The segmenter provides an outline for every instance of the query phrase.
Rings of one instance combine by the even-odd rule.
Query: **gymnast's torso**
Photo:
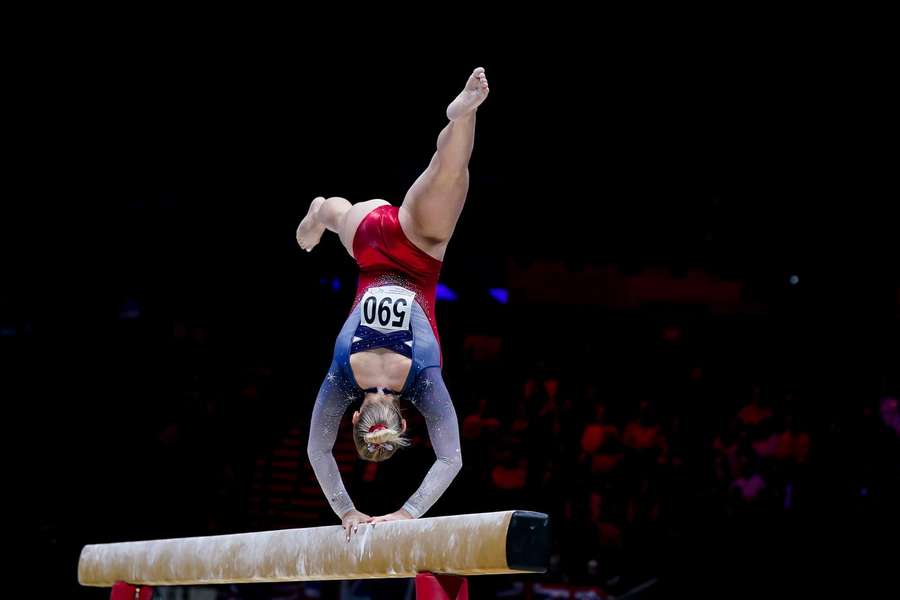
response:
[[[399,207],[387,204],[375,208],[364,217],[357,228],[352,242],[353,254],[360,271],[356,295],[353,304],[353,309],[359,304],[368,289],[378,286],[395,285],[415,292],[417,302],[423,311],[439,344],[439,338],[434,309],[437,288],[442,262],[415,245],[404,233],[399,221]]]
[[[436,287],[442,263],[414,245],[403,233],[397,216],[398,207],[383,204],[368,213],[358,227],[353,240],[353,254],[360,269],[357,291],[352,307],[336,340],[331,366],[318,394],[311,423],[308,451],[312,465],[334,511],[339,517],[354,507],[344,487],[331,452],[341,418],[349,406],[363,396],[366,389],[373,386],[391,387],[423,414],[437,459],[420,487],[402,507],[415,518],[420,516],[442,495],[461,466],[457,417],[441,374],[442,357],[434,314]]]
[[[348,362],[359,388],[386,387],[400,391],[416,378],[416,372],[427,366],[442,366],[442,356],[434,309],[437,285],[442,263],[415,245],[404,233],[399,221],[399,207],[386,204],[369,211],[358,225],[352,242],[353,254],[360,271],[355,298],[347,321],[359,320],[350,341]],[[423,316],[431,330],[431,336],[424,330],[421,321]],[[415,346],[417,361],[412,351]]]

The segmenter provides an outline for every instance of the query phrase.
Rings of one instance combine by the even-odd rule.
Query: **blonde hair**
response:
[[[410,441],[402,434],[402,414],[395,399],[387,400],[383,391],[379,390],[372,400],[360,407],[360,414],[353,431],[353,438],[359,455],[362,459],[377,462],[390,458],[398,448],[410,446]],[[383,425],[373,431],[369,431],[379,425]]]

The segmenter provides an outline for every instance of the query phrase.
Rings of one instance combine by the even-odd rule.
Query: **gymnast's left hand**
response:
[[[413,518],[407,511],[400,509],[398,511],[381,516],[371,517],[366,521],[374,527],[377,523],[412,519]]]
[[[342,516],[342,526],[346,532],[346,539],[349,543],[352,534],[357,532],[359,524],[365,523],[366,521],[372,517],[355,509],[351,509]]]

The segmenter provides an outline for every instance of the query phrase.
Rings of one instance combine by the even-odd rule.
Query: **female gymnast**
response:
[[[361,271],[354,303],[336,342],[331,367],[320,388],[313,410],[307,451],[314,472],[334,512],[340,518],[348,541],[359,525],[421,517],[445,491],[462,466],[457,417],[441,374],[442,358],[434,312],[436,288],[444,254],[462,210],[468,190],[468,163],[473,147],[477,108],[490,93],[484,68],[476,68],[463,89],[447,108],[448,125],[439,133],[436,152],[426,170],[416,179],[399,208],[380,198],[352,204],[341,197],[314,198],[296,233],[299,246],[310,252],[326,230],[334,231]],[[357,510],[346,491],[332,451],[341,417],[350,404],[362,397],[362,406],[352,415],[353,435],[360,458],[376,462],[388,459],[401,447],[409,445],[398,402],[402,396],[422,412],[437,459],[417,490],[397,512],[373,518]]]

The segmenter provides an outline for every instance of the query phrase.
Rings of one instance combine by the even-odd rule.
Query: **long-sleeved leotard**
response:
[[[410,348],[405,352],[413,361],[400,396],[409,400],[424,416],[436,459],[419,488],[402,507],[414,518],[421,517],[445,491],[462,467],[457,416],[441,373],[441,353],[433,318],[434,291],[440,262],[411,245],[405,237],[398,242],[399,226],[396,222],[396,207],[383,206],[374,211],[363,221],[354,240],[354,252],[361,269],[359,289],[354,305],[337,338],[332,363],[319,391],[314,407],[307,450],[315,474],[334,512],[340,517],[355,507],[346,490],[332,452],[341,419],[347,408],[364,395],[355,379],[349,361],[351,346],[360,339],[359,326],[375,328],[367,331],[388,333],[388,329],[378,328],[376,302],[364,302],[371,297],[382,298],[387,296],[396,301],[397,310],[388,315],[400,325],[392,331],[408,331],[406,345]],[[403,242],[409,246],[393,252],[388,258],[391,265],[379,264],[366,255],[366,248],[382,248]],[[411,256],[429,268],[414,270],[410,264],[398,264],[398,257]],[[383,254],[380,262],[387,262]],[[394,237],[385,241],[384,236]],[[401,304],[404,299],[412,301]]]

